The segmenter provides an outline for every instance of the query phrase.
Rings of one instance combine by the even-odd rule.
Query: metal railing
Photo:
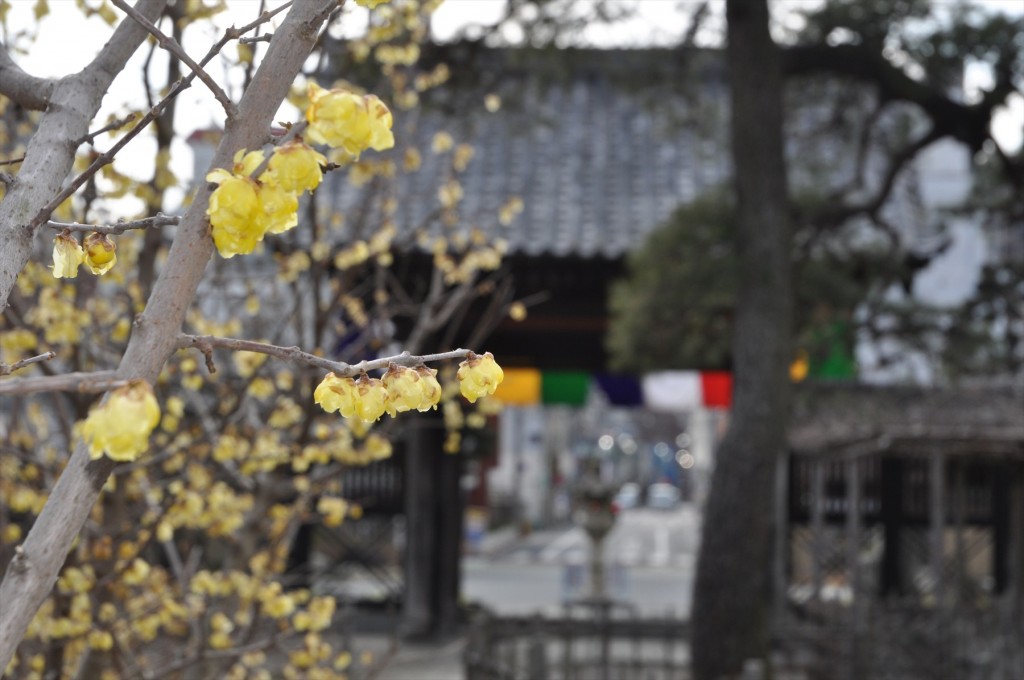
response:
[[[463,657],[467,680],[689,680],[688,624],[685,620],[669,616],[657,618],[640,617],[632,606],[605,600],[592,599],[567,603],[560,617],[497,616],[484,611],[475,620]]]

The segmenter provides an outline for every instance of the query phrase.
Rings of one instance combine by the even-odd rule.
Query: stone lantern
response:
[[[597,461],[590,461],[576,493],[577,505],[573,520],[584,529],[591,541],[591,596],[595,599],[603,599],[605,595],[605,579],[603,553],[603,541],[614,525],[616,517],[613,507],[613,500],[615,493],[615,487],[602,481],[599,475]]]

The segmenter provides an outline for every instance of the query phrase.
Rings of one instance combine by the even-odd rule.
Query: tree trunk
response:
[[[692,620],[692,652],[694,676],[698,680],[714,680],[738,673],[745,659],[767,657],[770,619],[775,459],[783,451],[790,398],[788,367],[791,357],[792,294],[790,249],[791,235],[787,206],[783,134],[782,93],[779,52],[769,36],[767,0],[727,0],[728,62],[731,93],[731,141],[738,209],[737,245],[741,276],[739,284],[733,344],[735,389],[730,427],[720,447],[707,504],[695,586]]]

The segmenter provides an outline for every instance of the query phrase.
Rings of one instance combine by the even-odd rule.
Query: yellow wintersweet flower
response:
[[[387,396],[387,392],[381,380],[363,375],[355,381],[357,392],[355,399],[356,415],[365,422],[372,422],[378,420],[385,412],[385,407]]]
[[[84,260],[84,251],[76,238],[69,232],[62,232],[55,237],[54,241],[52,273],[55,278],[76,278],[79,266]]]
[[[94,275],[102,275],[108,272],[116,263],[116,243],[107,235],[92,231],[84,240],[84,262]]]
[[[210,197],[207,211],[210,221],[213,239],[220,255],[226,259],[238,254],[247,254],[252,252],[265,233],[264,209],[257,192],[258,186],[254,180],[244,176],[234,176],[221,168],[208,174],[206,180],[220,184]]]
[[[356,411],[356,402],[357,392],[354,379],[348,377],[342,378],[332,372],[327,374],[314,391],[314,401],[330,414],[338,410],[343,417],[352,417]]]
[[[95,650],[108,651],[113,648],[114,640],[110,632],[102,630],[93,630],[88,635],[87,640],[90,647]]]
[[[386,3],[390,0],[356,0],[356,4],[369,9],[373,9],[378,6]]]
[[[420,377],[419,387],[423,395],[423,400],[417,410],[424,412],[432,409],[436,409],[442,395],[442,388],[436,377],[438,370],[429,368],[425,365],[421,365],[415,369]]]
[[[336,603],[334,597],[314,597],[309,604],[307,611],[296,614],[293,620],[293,625],[298,632],[310,631],[321,631],[329,627],[336,608]]]
[[[105,402],[91,410],[82,427],[83,437],[89,445],[91,459],[98,459],[104,454],[116,461],[132,461],[149,448],[149,435],[160,421],[160,409],[151,386],[145,381],[137,380],[111,392]]]
[[[390,110],[374,95],[363,96],[341,89],[326,90],[311,82],[309,88],[310,104],[305,115],[308,121],[307,136],[315,142],[343,149],[351,156],[357,157],[368,148],[380,151],[393,147],[394,141],[391,131],[392,119]]]
[[[327,527],[336,527],[341,525],[344,519],[349,504],[344,499],[336,497],[322,496],[317,503],[317,512],[324,516],[324,522]]]
[[[234,157],[233,173],[240,176],[251,177],[263,162],[265,158],[262,150],[249,151],[242,149],[237,151]]]
[[[286,191],[298,193],[305,191],[313,191],[322,181],[322,166],[327,166],[327,159],[321,154],[300,141],[292,141],[276,148],[268,164],[268,172],[261,176],[261,180],[268,179]]]
[[[128,585],[139,585],[145,582],[149,576],[151,569],[149,564],[141,558],[136,558],[126,570],[122,574],[122,582]]]
[[[393,417],[398,413],[419,409],[424,397],[420,384],[421,380],[420,376],[415,370],[397,365],[392,363],[381,379],[387,395],[386,406],[387,412]]]
[[[387,106],[375,95],[365,95],[365,101],[369,116],[371,133],[369,147],[377,151],[381,151],[392,148],[394,144],[394,138],[391,130],[393,123],[393,117]]]
[[[457,372],[461,393],[470,403],[474,403],[480,397],[493,394],[498,385],[503,380],[503,372],[490,352],[486,352],[482,357],[471,352],[466,360],[461,363]]]
[[[263,229],[263,233],[279,234],[289,230],[297,225],[298,200],[295,193],[288,191],[273,183],[267,182],[259,186],[257,193],[262,212],[260,223]],[[259,240],[263,240],[261,235]]]

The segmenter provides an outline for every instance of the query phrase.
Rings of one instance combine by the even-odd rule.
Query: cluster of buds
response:
[[[91,458],[97,459],[105,455],[116,461],[132,461],[149,448],[149,436],[160,421],[161,412],[152,388],[146,381],[137,380],[112,391],[104,402],[92,409],[83,424],[81,432],[89,446]]]
[[[80,265],[85,264],[94,275],[105,275],[116,263],[116,244],[109,236],[94,231],[84,238],[84,247],[70,231],[66,230],[55,236],[53,254],[53,277],[58,278],[76,278]]]
[[[365,422],[374,422],[386,412],[393,417],[398,413],[413,410],[424,412],[436,408],[441,396],[441,387],[436,378],[436,371],[423,365],[415,368],[409,368],[391,364],[381,379],[372,378],[362,374],[359,378],[341,377],[329,372],[314,392],[314,401],[329,413],[337,411],[345,418],[356,417]]]
[[[211,193],[207,210],[214,242],[220,255],[225,258],[251,253],[267,234],[280,234],[296,226],[299,196],[304,192],[312,192],[322,181],[322,168],[327,165],[327,158],[302,141],[295,139],[276,148],[268,160],[261,151],[240,150],[236,155],[232,169],[215,169],[205,178],[219,186]],[[392,116],[386,105],[373,95],[358,95],[342,89],[326,90],[313,83],[309,87],[310,104],[306,112],[308,125],[306,133],[310,140],[344,150],[349,156],[356,157],[365,149],[384,150],[393,147]]]

